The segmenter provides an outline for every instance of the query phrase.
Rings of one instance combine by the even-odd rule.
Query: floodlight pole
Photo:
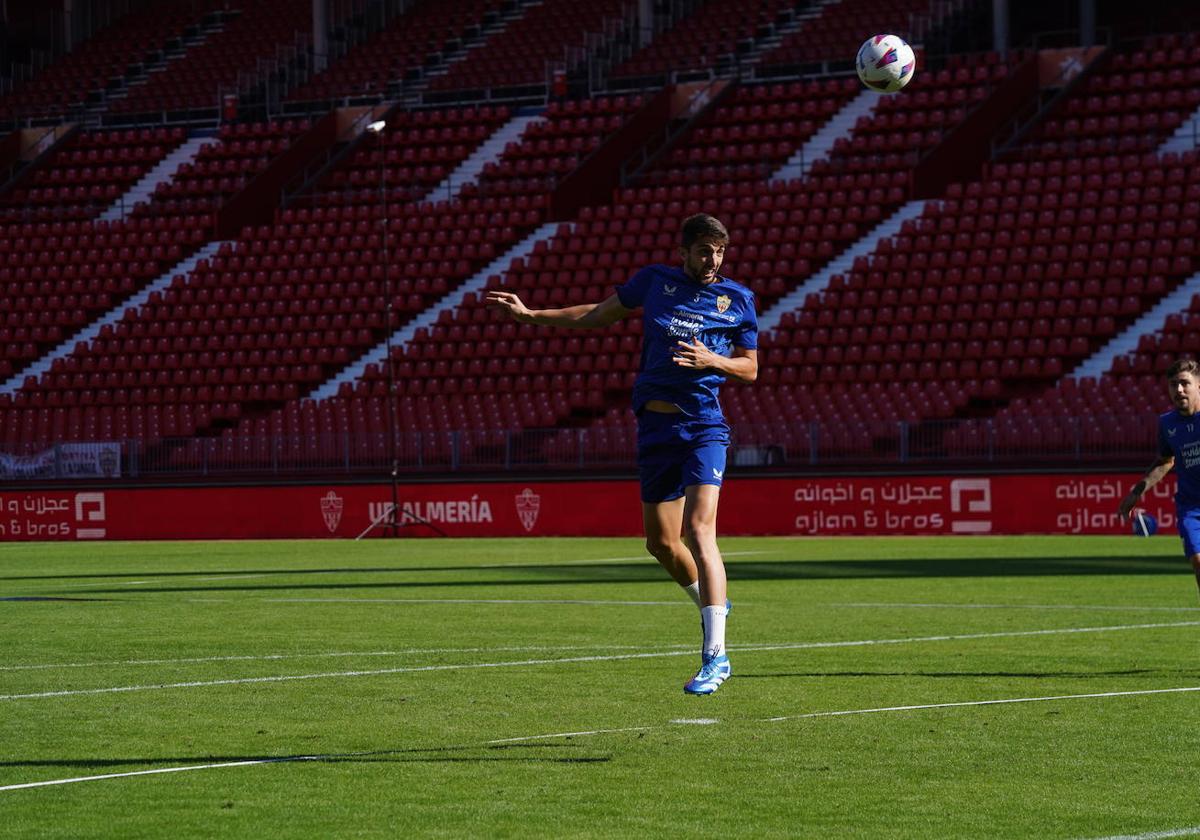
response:
[[[391,498],[390,514],[386,519],[386,525],[392,536],[398,536],[398,449],[397,445],[398,423],[396,404],[396,388],[392,341],[394,326],[394,294],[391,276],[389,237],[389,200],[386,184],[385,162],[386,152],[382,137],[382,131],[386,124],[382,119],[368,125],[367,130],[374,134],[379,155],[379,186],[382,216],[382,257],[384,278],[385,308],[385,337],[387,380],[387,426],[389,446]]]
[[[389,404],[387,415],[387,424],[389,443],[391,498],[391,507],[372,521],[355,539],[360,540],[376,527],[386,526],[393,536],[398,536],[402,524],[398,501],[399,463],[397,436],[399,426],[396,401],[396,385],[395,368],[392,351],[392,334],[394,330],[394,293],[391,277],[389,238],[389,202],[386,189],[385,170],[385,154],[381,133],[387,122],[380,120],[369,124],[366,130],[375,135],[380,155],[379,182],[383,230],[382,249],[382,259],[384,272],[384,292],[386,296],[385,317],[385,345],[387,357],[387,397]],[[404,518],[411,524],[427,526],[440,536],[447,536],[443,530],[414,511],[405,511]]]

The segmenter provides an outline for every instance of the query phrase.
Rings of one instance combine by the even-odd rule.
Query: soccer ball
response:
[[[914,50],[902,39],[896,35],[881,34],[868,39],[860,48],[856,62],[856,68],[860,79],[868,88],[879,93],[890,94],[898,92],[913,78],[915,64]]]
[[[1133,512],[1132,518],[1132,531],[1134,535],[1139,536],[1146,537],[1154,535],[1157,530],[1157,521],[1151,514],[1139,509]]]

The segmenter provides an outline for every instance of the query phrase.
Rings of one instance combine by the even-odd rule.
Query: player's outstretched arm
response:
[[[517,322],[572,328],[597,328],[607,326],[625,317],[632,311],[624,306],[615,294],[601,302],[554,309],[530,310],[516,294],[500,290],[492,290],[487,292],[486,303],[507,313]]]
[[[1124,519],[1128,519],[1132,511],[1141,500],[1147,490],[1156,484],[1169,473],[1174,464],[1174,456],[1163,456],[1158,459],[1147,472],[1143,479],[1133,486],[1130,492],[1121,502],[1118,511],[1119,515]]]

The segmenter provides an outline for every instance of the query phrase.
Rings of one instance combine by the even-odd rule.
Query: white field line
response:
[[[405,673],[523,667],[646,659],[695,655],[694,647],[685,650],[539,659],[498,662],[445,664],[378,669],[240,678],[160,684],[139,685],[17,694],[0,695],[0,701],[147,691],[187,688],[284,682],[304,680],[377,676]],[[905,644],[913,643],[1041,636],[1200,626],[1200,622],[1174,622],[1170,623],[1108,626],[914,637],[887,639],[736,646],[729,649],[740,653],[753,652]]]
[[[539,646],[514,646],[459,648],[419,648],[388,651],[346,651],[285,654],[229,655],[199,657],[104,661],[69,663],[51,663],[0,665],[0,671],[39,670],[62,668],[115,667],[152,665],[167,665],[238,661],[274,661],[305,658],[368,657],[388,657],[424,654],[516,652],[582,650],[645,649],[646,645],[628,645],[594,644],[589,645]],[[694,649],[695,645],[679,645],[653,646],[664,649]]]
[[[901,603],[879,602],[848,602],[844,603],[828,603],[823,606],[838,608],[863,608],[867,609],[886,608],[969,609],[1006,609],[1107,611],[1131,611],[1200,612],[1200,607],[1144,606],[1065,604],[988,604],[966,603]]]
[[[253,574],[233,574],[218,576],[197,577],[193,580],[200,581],[242,580],[250,579],[268,577],[276,573],[257,573]]]
[[[137,586],[164,583],[180,583],[192,580],[197,581],[216,581],[234,579],[240,580],[245,579],[267,577],[269,574],[250,574],[248,575],[230,575],[214,577],[193,577],[174,578],[170,580],[152,579],[133,581],[111,581],[71,584],[63,584],[56,587],[60,589],[85,588],[94,588],[108,586]]]
[[[640,726],[636,727],[630,727],[557,733],[531,736],[524,736],[491,740],[484,743],[491,745],[523,742],[525,741],[582,736],[650,730],[657,727],[651,726]]]
[[[910,705],[851,710],[839,710],[763,719],[756,721],[762,723],[837,716],[932,709],[975,707],[1024,703],[1156,695],[1200,691],[1200,686],[1177,688],[1019,698],[1007,698],[935,704]],[[31,782],[0,786],[0,792],[128,777],[306,761],[318,761],[330,758],[351,756],[355,754],[292,756],[184,766]],[[530,741],[593,736],[607,734],[648,731],[663,728],[662,724],[630,727],[594,729],[495,739],[484,742],[487,746],[516,744]],[[1200,834],[1200,827],[1153,832],[1137,835],[1125,835],[1106,837],[1098,840],[1155,840]],[[671,720],[670,725],[719,724],[717,719]]]
[[[962,707],[971,707],[1071,700],[1135,696],[1195,692],[1200,691],[1200,686],[1081,694],[983,700],[870,708],[850,710],[827,711],[775,717],[764,719],[766,723],[814,718],[855,715]]]
[[[0,786],[0,791],[7,791],[70,784],[82,782],[139,776],[185,772],[199,770],[248,766],[275,763],[318,760],[321,756],[298,756],[267,759],[260,759],[163,768],[60,779]]]
[[[479,605],[516,605],[523,604],[556,605],[618,606],[684,606],[695,608],[692,603],[683,599],[668,601],[596,600],[564,599],[448,599],[426,598],[415,599],[393,598],[269,598],[261,600],[268,603],[297,603],[306,604],[327,603],[350,604],[456,604]]]
[[[1096,840],[1165,840],[1169,838],[1200,835],[1200,826],[1194,827],[1156,831],[1134,835],[1120,835],[1101,838],[1096,838]]]
[[[91,689],[69,690],[24,694],[0,695],[0,701],[49,698],[56,697],[149,691],[171,689],[284,682],[319,679],[364,677],[408,673],[520,667],[604,661],[612,661],[690,655],[695,655],[695,649],[670,652],[637,653],[603,656],[571,657],[500,662],[452,664],[402,667],[383,669],[270,676],[159,684],[124,686]]]
[[[1018,698],[1010,698],[929,704],[907,705],[861,709],[827,711],[759,719],[751,722],[760,723],[771,723],[814,718],[934,709],[974,707],[1042,702],[1170,694],[1175,693],[1200,692],[1200,686],[1174,688]],[[516,737],[492,740],[487,744],[502,744],[567,737],[581,737],[629,731],[646,731],[664,728],[663,725],[646,725],[619,729],[600,729]],[[671,720],[669,724],[716,724],[721,721],[715,719]],[[1137,840],[1144,838],[1175,836],[1167,834],[1137,835]],[[1134,838],[1114,837],[1099,840],[1134,840]],[[1192,831],[1196,829],[1183,829],[1182,831]]]
[[[86,588],[93,588],[107,586],[137,586],[161,582],[157,580],[140,580],[138,581],[108,581],[97,583],[75,584],[67,584],[57,585],[55,589]]]

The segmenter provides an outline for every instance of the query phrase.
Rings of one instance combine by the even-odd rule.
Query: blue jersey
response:
[[[717,392],[725,376],[711,369],[699,370],[677,366],[672,360],[680,340],[689,343],[696,338],[713,352],[726,357],[732,356],[733,348],[757,349],[757,322],[752,291],[726,278],[718,276],[715,282],[707,285],[694,281],[679,267],[652,265],[639,271],[616,291],[619,299],[626,308],[643,308],[644,336],[640,368],[633,391],[633,407],[636,412],[649,400],[660,400],[675,404],[686,414],[697,419],[723,420]]]
[[[1159,423],[1159,449],[1162,456],[1171,456],[1175,458],[1174,468],[1177,474],[1178,484],[1176,503],[1181,508],[1200,507],[1200,415],[1184,416],[1173,410],[1160,416]]]

